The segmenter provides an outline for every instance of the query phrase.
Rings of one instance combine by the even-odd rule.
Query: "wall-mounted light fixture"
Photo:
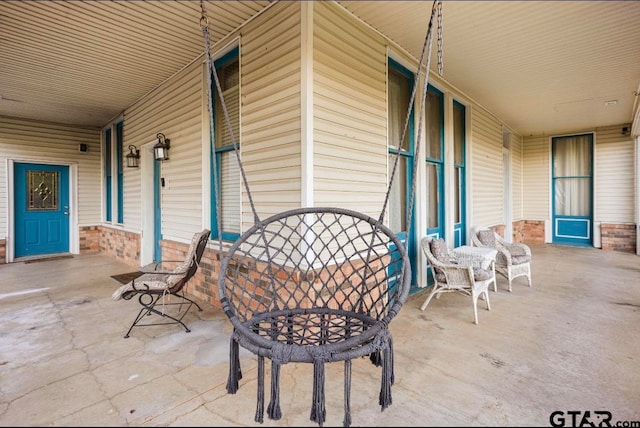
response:
[[[126,156],[127,163],[127,167],[138,167],[138,161],[140,157],[139,150],[133,145],[129,145],[128,148],[129,148],[129,152]]]
[[[164,161],[169,159],[168,152],[170,145],[170,140],[166,138],[163,133],[159,133],[156,135],[158,142],[154,146],[154,156],[156,160]]]

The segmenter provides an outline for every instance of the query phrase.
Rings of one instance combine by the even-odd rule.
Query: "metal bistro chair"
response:
[[[210,235],[210,230],[205,229],[193,235],[186,257],[183,261],[162,261],[155,264],[154,270],[145,274],[118,288],[112,295],[113,300],[129,300],[136,296],[142,307],[124,337],[128,338],[132,329],[136,327],[171,324],[181,324],[187,333],[191,331],[182,320],[192,306],[196,306],[199,311],[203,310],[197,303],[184,295],[183,288],[197,271],[199,264]],[[146,316],[156,315],[162,317],[165,321],[155,322],[143,322]],[[162,266],[171,263],[181,263],[171,270],[162,270]],[[178,306],[177,314],[169,314],[170,308]],[[172,297],[177,298],[177,301],[171,301]]]

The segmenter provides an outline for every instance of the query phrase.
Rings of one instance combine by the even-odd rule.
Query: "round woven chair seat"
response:
[[[369,346],[373,340],[372,335],[382,329],[374,329],[377,319],[365,314],[320,308],[312,309],[298,309],[272,312],[259,314],[242,323],[255,334],[245,336],[246,341],[240,340],[241,344],[253,351],[259,348],[268,349],[282,349],[276,343],[292,348],[287,351],[288,362],[313,362],[321,354],[323,360],[327,362],[344,360],[344,351],[349,352],[350,357],[364,356],[372,352]]]

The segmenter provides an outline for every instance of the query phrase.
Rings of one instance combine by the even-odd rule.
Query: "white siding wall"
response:
[[[299,207],[301,202],[301,127],[300,68],[301,50],[300,3],[296,2],[278,4],[248,24],[242,31],[240,52],[241,82],[241,147],[242,159],[250,189],[258,213],[261,218],[289,209]],[[243,231],[254,223],[248,200],[245,196],[243,206]]]
[[[595,203],[594,222],[635,223],[635,218],[634,204],[635,198],[634,194],[635,190],[634,141],[630,136],[623,136],[621,130],[623,125],[597,129],[596,133],[594,178],[595,184],[594,191]]]
[[[550,138],[546,136],[523,137],[523,187],[524,199],[523,203],[524,219],[541,221],[549,219],[550,177]]]
[[[512,220],[515,221],[526,219],[524,218],[523,193],[523,163],[522,159],[523,147],[523,138],[517,134],[511,133],[511,145],[510,149],[511,161],[511,178],[512,200]]]
[[[503,145],[502,126],[500,122],[480,107],[474,106],[471,117],[472,122],[470,175],[472,183],[472,191],[471,196],[473,217],[471,221],[471,226],[490,226],[504,223],[503,208],[503,160],[502,149]]]
[[[161,175],[166,181],[161,193],[162,213],[162,233],[164,238],[169,239],[190,240],[194,232],[203,227],[202,210],[203,199],[202,190],[202,92],[203,88],[202,63],[196,61],[146,97],[124,112],[124,147],[132,144],[139,148],[145,144],[156,141],[156,134],[161,131],[170,141],[169,160],[161,163]],[[124,168],[124,219],[126,228],[138,232],[141,228],[142,215],[141,174],[142,168]]]
[[[63,164],[76,163],[78,168],[78,221],[80,226],[95,225],[100,224],[101,214],[101,187],[100,134],[98,129],[86,128],[0,117],[0,239],[6,238],[11,231],[8,231],[8,211],[7,164],[9,159],[17,161],[59,163]],[[78,145],[82,143],[88,144],[88,152],[79,152]]]
[[[336,206],[353,209],[372,215],[379,215],[387,188],[386,69],[386,48],[384,40],[332,4],[315,3],[314,38],[314,182],[315,206]]]

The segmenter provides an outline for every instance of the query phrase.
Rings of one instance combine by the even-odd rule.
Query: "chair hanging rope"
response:
[[[255,207],[214,62],[211,57],[209,24],[204,0],[201,0],[201,26],[204,40],[207,71],[207,105],[209,112],[211,144],[215,152],[215,129],[212,91],[215,87],[255,223],[233,243],[223,258],[221,215],[216,216],[221,262],[218,280],[218,289],[221,306],[234,327],[230,342],[230,360],[227,393],[236,393],[242,375],[239,356],[239,346],[258,355],[257,403],[254,421],[262,423],[265,410],[269,419],[280,419],[280,367],[290,362],[313,363],[313,392],[310,419],[322,426],[326,419],[324,382],[326,362],[344,361],[344,427],[351,424],[350,398],[351,362],[354,358],[367,356],[382,372],[378,402],[383,410],[391,404],[391,386],[394,382],[393,341],[388,327],[407,299],[411,285],[411,268],[405,244],[383,223],[400,156],[400,150],[396,153],[380,216],[376,219],[356,211],[334,207],[313,207],[288,210],[261,220]],[[432,32],[436,14],[438,18],[438,69],[441,74],[441,0],[434,1],[398,148],[407,134],[421,74],[424,70],[418,138],[419,143],[423,125],[430,64]],[[411,224],[420,144],[418,143],[414,161],[407,223]],[[265,407],[265,357],[271,361],[270,402]],[[214,160],[213,169],[216,210],[221,211],[217,166]]]

